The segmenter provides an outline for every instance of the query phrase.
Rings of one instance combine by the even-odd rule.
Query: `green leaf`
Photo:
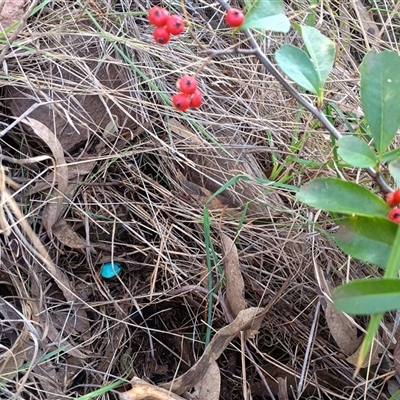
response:
[[[380,53],[371,51],[366,54],[360,67],[361,79],[361,101],[365,117],[369,125],[372,137],[374,138],[374,144],[379,156],[386,150],[394,137],[400,125],[400,103],[398,98],[400,91],[400,58],[397,53],[389,51],[384,51]]]
[[[308,26],[301,26],[302,36],[308,52],[319,78],[319,84],[321,91],[333,67],[335,55],[335,46],[333,42],[316,28]]]
[[[380,218],[360,217],[349,217],[342,220],[339,225],[339,229],[336,234],[335,241],[339,248],[345,253],[356,259],[374,264],[385,269],[387,264],[397,231],[398,225],[387,219]]]
[[[284,73],[291,79],[305,89],[315,94],[317,94],[319,90],[319,78],[317,73],[314,68],[313,64],[307,54],[302,50],[290,44],[285,44],[275,52],[275,60]]]
[[[388,151],[382,154],[381,161],[383,163],[387,163],[393,161],[397,158],[400,157],[400,148],[396,148],[396,149]]]
[[[397,158],[388,165],[389,171],[395,181],[397,186],[399,187],[400,185],[400,158]]]
[[[261,29],[270,30],[270,31],[287,33],[290,29],[290,22],[286,15],[283,0],[257,0],[251,8],[246,14],[245,21],[239,28],[240,30],[247,29]]]
[[[338,152],[339,156],[346,162],[351,165],[358,168],[363,168],[374,167],[377,163],[377,159],[375,154],[365,141],[355,136],[349,136],[344,136],[339,139],[338,144],[339,145]]]
[[[365,216],[386,218],[390,208],[382,199],[363,187],[355,183],[333,178],[317,178],[312,181],[302,186],[296,197],[304,203],[310,206],[332,212],[337,212],[345,214],[353,214],[361,216]]]
[[[398,277],[398,273],[400,269],[400,229],[398,229],[396,233],[395,239],[394,242],[389,258],[384,275],[385,280],[386,279],[393,279]]]
[[[349,314],[366,315],[400,309],[400,279],[393,279],[373,278],[371,279],[359,280],[348,283],[337,288],[332,292],[332,296],[335,307],[339,310]]]

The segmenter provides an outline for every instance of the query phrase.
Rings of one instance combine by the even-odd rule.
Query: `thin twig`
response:
[[[306,352],[304,358],[301,375],[300,380],[297,387],[297,395],[299,399],[303,391],[304,382],[308,371],[309,365],[309,357],[312,350],[315,339],[316,330],[320,316],[320,308],[321,304],[319,300],[318,301],[316,308],[313,323],[309,335],[309,339],[307,345]]]
[[[206,54],[210,57],[212,58],[219,55],[237,54],[250,55],[256,55],[256,50],[254,49],[244,49],[238,48],[235,44],[235,47],[233,48],[220,50],[210,49],[203,50],[199,51],[199,54]]]

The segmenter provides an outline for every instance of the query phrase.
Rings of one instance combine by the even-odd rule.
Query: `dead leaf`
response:
[[[207,205],[208,210],[216,212],[219,211],[223,211],[226,215],[240,217],[241,213],[229,200],[222,194],[217,196],[210,201],[209,200],[213,193],[206,189],[193,182],[192,182],[185,178],[181,171],[176,170],[176,174],[177,178],[180,182],[181,186],[181,190],[184,194],[185,198],[187,196],[196,200],[199,204],[203,206]]]
[[[274,305],[281,297],[285,292],[295,275],[291,275],[290,279],[287,279],[275,295],[262,310],[260,314],[254,317],[251,324],[248,329],[244,332],[244,336],[245,340],[253,338],[257,334],[258,334],[265,316]]]
[[[232,205],[222,196],[216,196],[212,201],[208,201],[213,194],[213,193],[206,189],[198,185],[183,178],[181,181],[182,187],[187,195],[195,199],[203,206],[207,204],[207,208],[212,211],[221,210],[225,208],[230,205],[232,208]]]
[[[195,360],[194,361],[194,357],[192,345],[190,341],[183,336],[173,336],[172,338],[175,344],[175,347],[180,350],[180,356],[183,362],[181,365],[181,369],[184,368],[189,368],[189,366],[193,365]]]
[[[53,362],[49,361],[36,365],[33,369],[34,373],[38,378],[39,383],[40,381],[41,389],[46,395],[46,400],[58,400],[63,397],[64,392],[64,381],[65,377],[61,375],[60,371]]]
[[[62,210],[63,200],[63,196],[68,192],[68,167],[65,161],[63,148],[53,132],[40,122],[31,118],[26,118],[23,122],[30,126],[36,135],[50,148],[55,160],[55,174],[58,185],[58,190],[59,194],[53,196],[49,202],[47,203],[43,218],[43,224],[45,227],[47,232],[50,233],[53,226],[58,220]]]
[[[261,167],[259,162],[251,152],[245,150],[248,145],[245,132],[242,133],[238,131],[233,132],[229,129],[228,124],[224,128],[224,120],[222,117],[216,126],[207,125],[207,132],[220,144],[220,148],[214,146],[203,151],[194,152],[188,145],[188,150],[182,150],[182,154],[195,163],[196,167],[187,170],[186,177],[189,181],[194,182],[213,193],[220,189],[227,182],[239,174],[250,178],[249,181],[240,180],[222,193],[234,208],[240,208],[247,203],[247,217],[267,219],[276,213],[283,201],[275,190],[266,191],[265,186],[255,182],[252,177],[267,179],[265,172]],[[275,207],[266,206],[274,203]]]
[[[335,309],[331,301],[330,301],[324,297],[322,303],[325,314],[325,318],[331,334],[336,343],[344,354],[348,356],[353,354],[360,346],[364,336],[357,337],[358,332],[355,324],[350,321],[348,317],[341,312]],[[318,266],[316,271],[318,282],[320,282],[321,288],[324,292],[330,295],[332,287],[327,280],[322,270]]]
[[[379,355],[379,347],[378,345],[374,345],[372,351],[372,355],[370,351],[365,359],[363,364],[360,368],[364,368],[369,365],[373,365],[377,364],[380,360],[381,358]],[[357,350],[350,356],[346,359],[347,362],[355,366],[358,366],[358,362],[361,350],[362,344],[361,344]]]
[[[51,229],[55,237],[63,244],[72,248],[79,249],[86,248],[87,246],[84,240],[80,237],[77,234],[67,223],[65,219],[61,218],[55,222]],[[71,197],[75,191],[76,188],[81,180],[81,178],[90,173],[96,164],[96,161],[89,161],[87,162],[73,163],[68,165],[67,174],[68,185],[66,191],[66,197]],[[26,193],[29,195],[45,190],[52,186],[50,182],[54,181],[54,174],[52,171],[32,188]]]
[[[177,120],[173,118],[169,120],[171,131],[181,137],[193,143],[196,143],[202,146],[204,146],[204,144],[201,139],[200,139],[192,132],[183,125]]]
[[[90,356],[84,354],[81,350],[77,349],[75,344],[74,346],[69,343],[68,339],[63,337],[60,333],[54,326],[50,317],[50,323],[48,323],[42,319],[42,323],[46,322],[47,326],[47,338],[51,344],[47,345],[49,347],[53,346],[58,349],[62,346],[64,352],[78,359],[84,359]],[[90,329],[90,324],[89,327]]]
[[[68,186],[67,193],[69,198],[73,193],[71,190],[79,184],[82,180],[81,178],[85,176],[91,172],[95,166],[97,162],[96,160],[88,160],[84,162],[72,163],[68,164]],[[26,195],[32,195],[41,191],[47,190],[51,186],[54,181],[57,186],[57,181],[54,180],[54,172],[50,172],[50,173],[41,178],[39,182],[38,180],[35,185],[29,189],[26,193]]]
[[[341,312],[336,310],[331,302],[328,301],[324,310],[325,312],[325,317],[331,334],[336,343],[339,347],[342,352],[346,355],[352,355],[359,347],[363,339],[363,336],[357,337],[357,329],[355,325],[351,323],[345,315]]]
[[[26,0],[14,0],[12,1],[4,1],[0,6],[0,23],[1,31],[3,32],[12,25],[17,22],[21,20],[24,15],[25,8],[26,4]]]
[[[216,362],[211,362],[204,376],[194,387],[194,391],[191,395],[193,399],[204,400],[219,400],[220,396],[221,377],[220,370]]]
[[[213,194],[224,184],[236,175],[244,175],[250,178],[254,177],[267,179],[267,177],[253,154],[243,150],[247,145],[247,141],[239,131],[232,134],[231,129],[225,128],[223,118],[218,127],[208,126],[206,131],[221,145],[211,147],[205,142],[193,135],[190,130],[179,123],[172,121],[171,131],[186,140],[196,144],[198,151],[201,146],[205,150],[193,152],[190,146],[182,153],[197,166],[185,172],[185,178],[191,183],[195,182],[205,194],[203,188]],[[274,212],[272,208],[267,208],[266,204],[271,203],[282,204],[282,200],[274,191],[266,192],[264,186],[251,181],[239,180],[234,186],[227,189],[219,199],[223,197],[230,208],[241,208],[243,204],[248,203],[247,216],[264,218],[268,218]],[[220,208],[217,203],[216,207]]]
[[[52,229],[54,236],[58,238],[59,241],[65,245],[75,249],[82,249],[88,247],[83,239],[69,226],[64,218],[59,219],[54,225]]]
[[[81,318],[79,318],[76,314],[64,311],[58,311],[55,313],[50,313],[49,315],[55,328],[62,332],[66,336],[72,335],[70,334],[76,335],[80,332],[84,332],[88,327],[87,322]]]
[[[126,392],[119,393],[120,400],[145,400],[143,399],[151,400],[184,400],[183,398],[177,395],[159,387],[151,385],[135,376],[130,382],[132,385],[132,389]]]
[[[335,309],[332,303],[323,299],[327,303],[323,306],[325,313],[325,317],[331,334],[341,351],[346,355],[351,355],[345,359],[350,364],[357,366],[360,352],[364,335],[357,337],[357,328],[343,313]],[[369,365],[367,364],[373,365],[378,363],[380,359],[379,355],[378,346],[374,346],[372,356],[367,356],[363,367]],[[330,293],[330,286],[324,278],[323,282],[325,287],[324,290],[328,290],[327,293]]]
[[[220,234],[222,247],[223,261],[223,265],[225,273],[226,283],[226,303],[233,317],[236,317],[240,311],[246,309],[247,305],[244,297],[245,287],[243,277],[241,272],[237,249],[235,244],[228,236],[221,232]]]
[[[376,38],[380,38],[380,31],[377,25],[372,18],[372,17],[365,6],[363,5],[362,1],[357,0],[352,2],[352,5],[357,15],[359,21],[363,30],[364,30]]]
[[[205,375],[211,363],[217,360],[225,349],[240,331],[244,331],[250,327],[254,318],[263,313],[263,309],[254,307],[241,311],[233,322],[219,330],[215,335],[199,360],[184,374],[170,382],[158,385],[166,390],[170,390],[176,394],[181,395],[188,390],[194,387]]]

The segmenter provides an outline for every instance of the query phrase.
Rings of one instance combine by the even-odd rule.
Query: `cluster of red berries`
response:
[[[388,217],[389,219],[394,222],[400,224],[400,208],[396,207],[400,204],[400,190],[396,190],[393,192],[391,192],[387,194],[385,199],[386,199],[387,204],[391,207],[395,207],[389,212]]]
[[[196,80],[193,76],[187,75],[180,78],[177,82],[177,88],[181,91],[173,95],[172,100],[173,104],[175,108],[181,111],[185,111],[189,108],[197,108],[201,106],[203,96],[201,92],[197,87],[198,85]]]
[[[153,34],[154,41],[160,44],[168,44],[171,35],[179,35],[185,30],[184,20],[178,15],[170,15],[168,11],[161,7],[155,6],[150,9],[148,13],[148,22],[156,27]],[[202,93],[197,87],[197,80],[192,76],[186,75],[178,80],[177,85],[179,92],[173,95],[172,102],[176,109],[181,111],[185,111],[189,108],[197,108],[201,106],[203,97]],[[226,23],[231,27],[238,27],[243,24],[245,16],[241,10],[232,8],[226,13],[225,17]]]
[[[179,35],[184,31],[185,27],[184,20],[178,15],[170,15],[168,11],[161,7],[155,7],[151,8],[148,13],[148,22],[156,27],[155,31],[154,29],[153,37],[156,42],[160,44],[167,44],[170,39],[170,35]]]

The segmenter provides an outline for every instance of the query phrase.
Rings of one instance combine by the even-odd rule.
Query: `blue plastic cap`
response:
[[[102,265],[100,273],[103,278],[105,279],[109,279],[113,278],[119,274],[122,270],[121,264],[116,262],[107,262]]]

